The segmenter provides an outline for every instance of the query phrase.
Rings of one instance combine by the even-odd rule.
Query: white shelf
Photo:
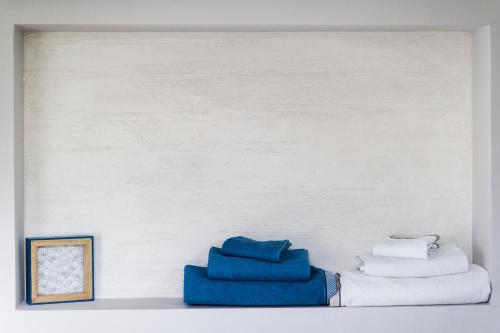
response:
[[[458,305],[441,305],[419,306],[403,306],[381,307],[343,307],[343,308],[324,306],[278,306],[256,307],[228,306],[196,306],[186,305],[181,298],[114,298],[110,299],[99,299],[89,302],[73,302],[37,305],[29,305],[25,302],[17,306],[17,310],[24,311],[55,311],[88,310],[157,310],[216,309],[222,310],[227,309],[262,309],[268,310],[273,309],[289,310],[292,309],[302,309],[325,310],[332,311],[336,310],[347,311],[367,311],[364,309],[369,309],[382,312],[393,311],[421,311],[427,308],[435,309],[454,308],[458,310],[466,308],[479,310],[482,309],[488,309],[492,307],[489,303]]]
[[[93,302],[70,303],[32,306],[21,303],[11,318],[22,324],[23,332],[48,332],[47,327],[56,328],[56,332],[67,332],[70,326],[76,332],[157,332],[237,332],[241,333],[270,332],[277,329],[291,333],[300,333],[308,331],[321,332],[362,332],[366,331],[375,332],[435,333],[460,332],[499,332],[496,322],[500,308],[489,304],[438,306],[354,307],[335,308],[326,306],[310,307],[234,307],[212,306],[189,306],[184,304],[181,298],[141,298],[137,299],[98,299]]]
[[[25,302],[17,306],[17,310],[30,311],[72,310],[128,310],[179,309],[185,309],[190,307],[183,302],[182,298],[113,298],[108,299],[98,299],[88,302],[71,302],[50,304],[30,305]]]

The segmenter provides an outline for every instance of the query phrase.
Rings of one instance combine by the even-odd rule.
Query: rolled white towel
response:
[[[469,264],[467,256],[463,251],[453,244],[443,245],[437,252],[437,253],[428,260],[375,256],[359,256],[359,270],[368,275],[386,277],[429,277],[462,273],[469,271]]]
[[[375,245],[372,250],[372,256],[396,257],[401,258],[427,259],[434,254],[437,248],[436,240],[437,242],[439,236],[433,235],[429,236],[425,236],[417,238],[397,238],[394,236],[388,237],[386,240]]]
[[[405,305],[428,305],[451,304],[466,304],[487,302],[491,291],[489,273],[480,266],[472,264],[468,272],[459,274],[425,278],[390,278],[369,276],[359,271],[348,271],[340,273],[340,296],[341,306],[382,306]]]

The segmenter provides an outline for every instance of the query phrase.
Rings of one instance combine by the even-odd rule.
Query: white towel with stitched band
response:
[[[340,294],[341,306],[382,306],[405,305],[429,305],[452,304],[466,304],[486,302],[491,294],[489,273],[480,266],[472,264],[468,272],[459,274],[425,278],[390,278],[369,276],[359,271],[348,271],[340,273],[340,283],[341,287]]]
[[[391,277],[428,277],[445,275],[463,273],[469,271],[469,264],[467,256],[463,251],[453,244],[443,246],[437,250],[437,254],[433,256],[428,260],[402,258],[375,256],[359,256],[359,270],[368,275],[374,276]]]
[[[438,242],[440,240],[440,236],[436,234],[432,235],[416,236],[418,237],[413,236],[397,234],[393,234],[395,235],[390,235],[389,238],[394,239],[416,239],[420,238],[425,240],[427,242],[429,250],[430,249],[435,249],[439,247]]]
[[[396,257],[403,258],[424,259],[428,259],[429,255],[435,254],[436,248],[435,250],[436,241],[435,236],[425,236],[413,239],[407,238],[395,238],[389,237],[384,241],[375,245],[372,250],[372,255],[377,256]]]

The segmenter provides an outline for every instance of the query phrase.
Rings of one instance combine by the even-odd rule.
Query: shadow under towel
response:
[[[328,304],[328,300],[325,273],[322,269],[311,267],[311,280],[298,282],[274,281],[244,281],[222,280],[212,280],[207,277],[207,268],[189,265],[186,265],[184,269],[184,302],[193,305],[222,305],[245,306],[279,306],[302,305],[324,305]]]
[[[309,280],[311,273],[311,269],[307,250],[303,249],[288,250],[283,260],[276,263],[249,258],[245,258],[223,255],[221,249],[212,246],[209,253],[207,274],[210,279],[237,280],[278,281],[304,281]]]

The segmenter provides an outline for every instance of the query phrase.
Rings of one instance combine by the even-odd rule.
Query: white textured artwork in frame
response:
[[[40,247],[37,254],[38,274],[38,293],[42,295],[80,293],[84,292],[83,246],[56,246],[52,247]]]
[[[70,237],[26,238],[26,284],[27,296],[26,300],[28,304],[39,304],[59,302],[82,301],[90,301],[94,299],[93,244],[93,236],[68,236]]]

